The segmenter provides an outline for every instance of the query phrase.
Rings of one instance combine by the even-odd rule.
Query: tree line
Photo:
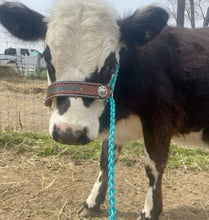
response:
[[[185,21],[189,21],[191,28],[195,28],[197,23],[200,24],[205,27],[209,25],[209,0],[165,0],[167,10],[168,10],[170,14],[175,20],[176,21],[176,25],[180,27],[184,27],[185,23]]]

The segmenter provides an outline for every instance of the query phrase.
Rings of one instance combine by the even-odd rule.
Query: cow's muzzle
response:
[[[52,136],[55,141],[65,144],[82,145],[87,143],[90,142],[90,141],[87,135],[87,128],[81,129],[74,129],[70,127],[68,127],[65,129],[60,129],[58,126],[54,125]]]

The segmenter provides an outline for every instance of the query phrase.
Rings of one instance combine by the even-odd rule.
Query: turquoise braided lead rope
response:
[[[111,93],[112,93],[110,97],[110,130],[109,139],[108,158],[108,180],[109,192],[108,190],[109,196],[109,220],[116,220],[116,215],[115,217],[116,212],[115,203],[116,203],[115,198],[115,191],[114,186],[115,184],[114,179],[115,175],[114,172],[115,166],[114,161],[115,163],[114,151],[115,143],[114,145],[115,126],[115,101],[113,97],[113,93],[119,70],[119,64],[118,66],[117,64],[115,73],[110,84]]]
[[[113,77],[110,83],[110,89],[112,93],[113,93],[116,81],[118,76],[119,68],[119,62],[116,67],[116,69]]]
[[[114,149],[115,145],[114,142],[115,124],[115,102],[113,96],[111,96],[110,99],[110,133],[109,137],[108,162],[108,174],[109,198],[109,220],[116,220],[115,213],[116,215],[115,200],[115,193],[114,184],[115,186],[114,178],[115,176],[114,171],[115,167],[114,162],[115,162],[114,153]]]

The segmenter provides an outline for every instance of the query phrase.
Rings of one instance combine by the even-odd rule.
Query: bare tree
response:
[[[187,9],[187,13],[189,11],[191,12],[189,18],[191,25],[192,28],[195,28],[195,15],[194,4],[194,0],[189,0],[190,3],[190,11],[187,7],[186,11]],[[189,13],[188,14],[189,16]]]
[[[166,6],[165,6],[169,13],[172,18],[174,18],[178,26],[179,22],[179,20],[177,23],[177,11],[180,6],[182,11],[183,9],[184,1],[185,3],[185,12],[184,17],[185,21],[191,22],[190,23],[191,27],[195,29],[196,23],[198,27],[199,25],[200,27],[200,23],[201,19],[203,22],[203,26],[208,26],[209,24],[209,0],[164,0],[164,1],[166,4]],[[179,26],[182,26],[182,19],[180,22],[181,25]],[[179,12],[182,13],[181,11]]]
[[[184,27],[184,22],[185,6],[185,0],[177,0],[177,21],[176,19],[177,23],[177,26],[182,27]]]
[[[196,1],[196,6],[199,10],[199,16],[202,20],[203,18],[203,26],[208,26],[209,20],[209,4],[208,0],[196,0],[197,2]]]
[[[175,0],[166,0],[165,7],[168,12],[169,13],[171,17],[175,19],[176,22],[177,20],[177,1]]]
[[[209,8],[208,6],[206,15],[204,19],[203,26],[208,26],[209,24]]]

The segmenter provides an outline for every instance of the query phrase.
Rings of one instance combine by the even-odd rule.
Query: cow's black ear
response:
[[[123,41],[128,45],[126,46],[135,45],[141,45],[153,39],[163,28],[167,23],[169,17],[167,12],[163,9],[159,7],[148,7],[148,8],[141,10],[134,11],[136,12],[130,16],[118,21],[118,23],[120,27],[121,37],[121,41]]]
[[[27,41],[34,41],[39,39],[43,39],[45,36],[47,27],[47,23],[43,20],[44,16],[28,8],[22,4],[21,3],[17,3],[4,1],[0,6],[0,23],[14,36],[20,39]]]

